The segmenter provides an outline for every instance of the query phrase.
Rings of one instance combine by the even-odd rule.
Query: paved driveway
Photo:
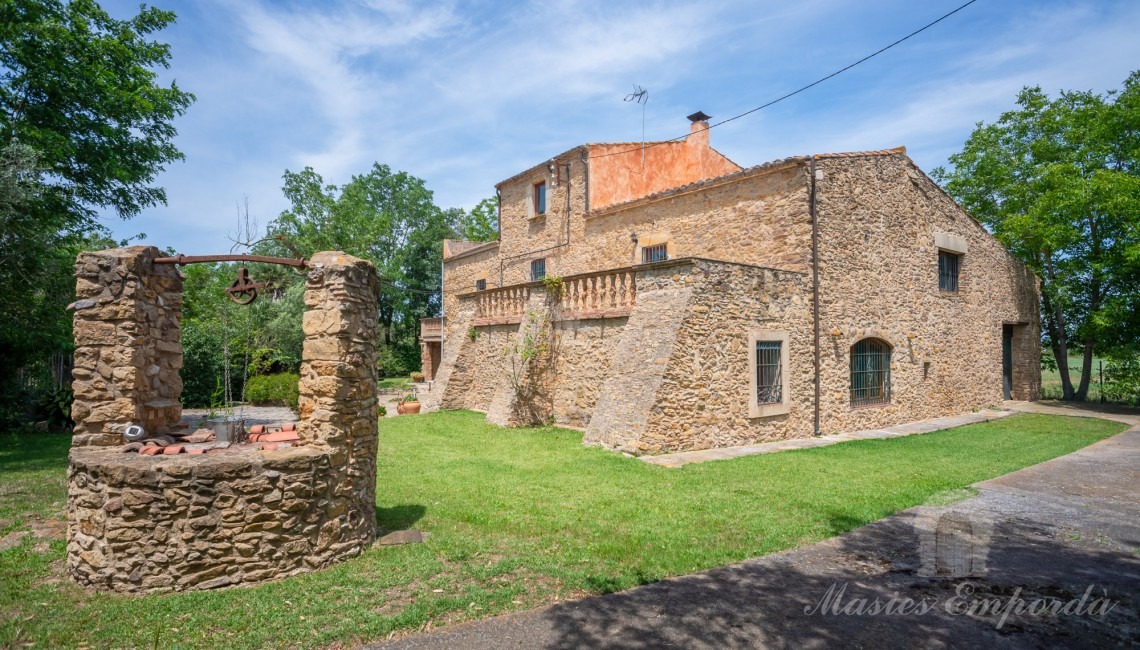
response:
[[[616,594],[569,602],[407,637],[370,648],[712,648],[735,647],[810,648],[911,648],[915,647],[1076,648],[1135,647],[1140,641],[1140,425],[1129,431],[1066,456],[976,485],[979,495],[946,507],[916,507],[818,544],[690,576],[668,580]],[[1051,407],[1036,405],[1024,409],[1040,412]]]

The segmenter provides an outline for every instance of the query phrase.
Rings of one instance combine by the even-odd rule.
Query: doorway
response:
[[[1012,345],[1013,341],[1013,325],[1003,324],[1002,329],[1002,370],[1003,392],[1004,399],[1008,400],[1012,399],[1013,373]]]

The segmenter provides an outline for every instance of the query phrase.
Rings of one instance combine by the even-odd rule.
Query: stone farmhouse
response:
[[[707,115],[695,113],[689,135],[682,141],[579,145],[498,184],[500,239],[493,242],[444,241],[443,319],[425,319],[422,329],[423,370],[433,382],[425,408],[484,410],[490,422],[507,425],[547,422],[584,429],[584,442],[636,454],[705,449],[865,429],[970,411],[1008,399],[1037,400],[1041,388],[1038,279],[906,156],[905,149],[796,156],[744,169],[709,146]]]

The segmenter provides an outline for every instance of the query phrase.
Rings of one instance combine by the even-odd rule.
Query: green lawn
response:
[[[65,542],[28,540],[0,554],[0,646],[92,647],[347,647],[391,633],[533,607],[555,600],[622,589],[820,540],[979,481],[1061,455],[1121,431],[1125,426],[1101,420],[1026,415],[920,436],[859,442],[667,469],[605,451],[580,446],[581,433],[555,428],[508,430],[485,425],[481,413],[455,412],[382,419],[377,515],[383,529],[414,527],[431,533],[426,544],[374,548],[360,557],[327,570],[253,588],[144,597],[97,594],[77,588],[64,576]],[[0,434],[0,532],[36,526],[39,517],[61,518],[65,495],[67,437]]]
[[[391,378],[386,378],[378,380],[377,384],[380,389],[395,389],[403,391],[411,391],[412,387],[410,379],[407,377],[395,377]]]
[[[1062,399],[1062,384],[1059,371],[1042,369],[1042,399]],[[1099,371],[1104,360],[1095,356],[1092,361],[1088,401],[1095,402],[1100,401]],[[1075,391],[1082,377],[1083,361],[1083,355],[1069,356],[1070,378]],[[1045,352],[1052,358],[1051,353]]]

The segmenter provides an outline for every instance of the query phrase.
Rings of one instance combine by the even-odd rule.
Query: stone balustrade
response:
[[[506,287],[490,289],[475,294],[476,308],[475,325],[519,323],[525,311],[530,295],[531,285],[514,285]]]
[[[628,315],[636,301],[637,292],[636,275],[632,269],[627,268],[570,276],[563,279],[564,287],[560,304],[562,312],[560,317],[577,319],[617,317]]]
[[[559,301],[558,320],[576,320],[598,318],[613,318],[627,316],[636,302],[637,292],[636,272],[632,266],[563,277],[563,293]],[[473,300],[475,304],[475,314],[472,326],[479,326],[521,323],[533,290],[542,287],[542,282],[532,282],[466,294],[461,297]]]

